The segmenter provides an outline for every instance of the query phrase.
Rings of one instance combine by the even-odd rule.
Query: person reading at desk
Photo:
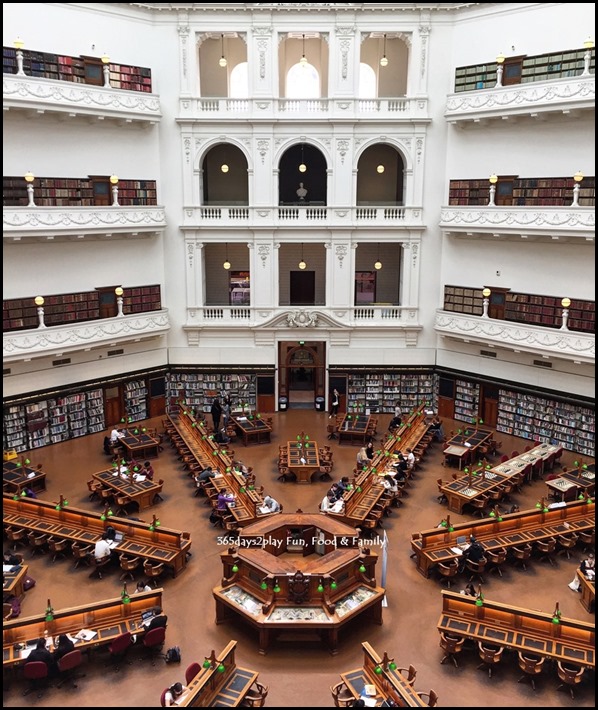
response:
[[[185,692],[189,689],[180,682],[176,682],[168,688],[164,696],[164,702],[165,706],[172,706],[176,704],[176,700],[182,696],[184,692]]]
[[[146,479],[151,481],[154,477],[154,469],[149,461],[145,461],[140,471],[140,475],[145,475]]]
[[[281,507],[279,503],[273,498],[269,495],[265,495],[263,502],[263,505],[261,506],[262,512],[279,512]]]
[[[56,670],[56,665],[52,653],[46,648],[46,639],[42,637],[37,640],[35,648],[30,652],[26,659],[27,662],[38,661],[45,662],[51,675],[55,674]]]
[[[462,573],[465,568],[465,564],[468,559],[475,564],[480,561],[484,555],[485,549],[481,543],[472,535],[470,537],[470,545],[463,552],[459,559],[459,572]]]
[[[227,489],[224,488],[220,490],[217,499],[217,505],[216,507],[218,512],[226,512],[229,505],[234,505],[235,500],[235,496]]]
[[[109,541],[108,534],[104,532],[101,538],[96,542],[94,550],[94,556],[97,562],[103,562],[106,557],[110,557],[111,553],[111,547]]]
[[[593,581],[595,580],[595,557],[594,553],[589,553],[587,558],[580,563],[579,570],[588,580]],[[581,592],[581,583],[576,574],[573,580],[568,586],[574,591]]]
[[[60,634],[57,640],[57,644],[53,652],[53,658],[56,663],[65,655],[75,649],[75,645],[73,641],[69,638],[67,634]]]
[[[125,436],[124,430],[116,427],[111,431],[110,438],[110,442],[113,446],[114,445],[118,443],[120,439],[124,438]]]

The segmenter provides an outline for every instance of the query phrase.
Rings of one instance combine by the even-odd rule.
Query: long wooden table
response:
[[[448,441],[443,453],[445,458],[445,466],[449,463],[451,459],[457,459],[459,470],[477,455],[478,448],[491,439],[494,433],[489,430],[471,427],[465,429],[464,433],[454,436]]]
[[[46,473],[41,470],[30,468],[21,461],[12,460],[3,462],[3,490],[10,493],[20,494],[24,488],[29,488],[37,492],[46,490]]]
[[[28,565],[21,564],[10,567],[12,569],[3,573],[3,593],[4,597],[13,595],[21,599],[24,595],[24,590],[23,585],[29,569]]]
[[[85,544],[95,544],[101,537],[106,528],[109,524],[124,535],[123,539],[114,546],[115,552],[141,557],[155,562],[163,562],[171,567],[173,575],[177,576],[187,565],[187,555],[191,547],[190,533],[183,531],[179,531],[162,526],[153,530],[145,523],[112,516],[102,520],[102,514],[72,507],[56,510],[56,503],[37,499],[22,498],[16,501],[6,494],[3,497],[3,524],[50,535],[57,538]]]
[[[118,440],[118,444],[124,447],[130,458],[137,459],[157,458],[159,450],[160,443],[159,439],[147,433],[138,430],[132,431],[128,429],[126,435]],[[133,433],[136,431],[139,433]]]
[[[444,484],[441,488],[447,499],[447,506],[450,511],[461,514],[465,505],[491,492],[500,486],[515,478],[539,460],[546,461],[551,455],[563,449],[562,447],[544,443],[521,455],[487,469],[482,464],[479,468],[472,466],[472,470],[467,474]]]
[[[135,480],[134,475],[127,471],[120,474],[116,469],[109,469],[92,474],[92,478],[100,483],[106,488],[110,489],[116,495],[126,496],[138,505],[140,510],[146,509],[154,505],[154,497],[162,491],[162,485],[155,481],[147,479],[141,480]],[[120,467],[121,471],[125,467]]]
[[[421,698],[405,677],[397,670],[389,667],[368,642],[361,642],[364,653],[364,662],[362,667],[341,674],[342,679],[347,687],[356,699],[361,698],[365,685],[374,685],[376,689],[376,704],[380,705],[385,700],[391,700],[399,707],[426,707],[427,703]],[[381,672],[375,672],[378,667]]]
[[[231,416],[230,420],[234,425],[241,437],[245,446],[251,444],[270,443],[271,439],[272,428],[262,419],[254,415],[245,416],[244,415]]]
[[[479,641],[488,642],[514,650],[536,654],[547,658],[591,668],[595,668],[595,625],[561,616],[558,624],[553,622],[553,614],[504,604],[485,599],[482,606],[476,606],[476,598],[442,589],[442,611],[437,627],[439,631]]]
[[[580,601],[584,607],[589,613],[593,613],[595,610],[595,580],[590,580],[578,569],[576,573],[578,579],[580,583],[580,592],[581,594]]]
[[[593,463],[585,469],[578,471],[571,471],[562,473],[558,478],[544,481],[548,488],[553,492],[553,496],[559,500],[571,500],[577,497],[581,493],[587,494],[593,496],[595,492],[595,467]]]
[[[297,483],[310,483],[314,474],[320,471],[320,464],[319,451],[317,441],[287,441],[287,464],[289,471],[296,476]]]
[[[367,433],[371,418],[369,415],[361,414],[356,414],[346,413],[337,429],[339,440],[339,445],[345,442],[352,444],[358,444],[363,446],[366,442]]]
[[[176,701],[176,705],[186,707],[237,707],[242,703],[250,688],[258,680],[259,672],[236,666],[235,653],[237,641],[231,640],[222,652],[217,655],[213,652],[207,659],[211,661],[208,668],[203,668],[203,661],[199,661],[201,669],[193,679],[187,683],[188,690]],[[217,670],[222,666],[224,667],[224,671]]]
[[[52,638],[62,634],[74,636],[84,628],[97,633],[91,640],[78,640],[75,647],[82,650],[89,650],[108,644],[117,636],[128,631],[142,636],[146,631],[141,622],[142,613],[155,607],[162,606],[162,588],[148,592],[137,593],[130,596],[130,603],[124,604],[121,597],[53,611],[53,621],[46,621],[46,613],[5,621],[3,625],[3,664],[5,668],[15,667],[25,662],[22,651],[35,645],[36,641],[47,631]]]
[[[440,562],[446,563],[458,558],[461,554],[451,549],[457,546],[457,537],[474,535],[486,549],[491,551],[535,542],[559,535],[594,529],[595,523],[593,501],[577,501],[567,504],[554,504],[548,508],[548,512],[535,508],[504,515],[499,519],[495,517],[452,525],[450,530],[445,527],[439,527],[413,534],[411,538],[411,546],[418,570],[425,578],[429,576],[431,568]]]

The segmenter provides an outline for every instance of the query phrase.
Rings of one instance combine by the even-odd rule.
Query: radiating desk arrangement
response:
[[[249,690],[256,682],[259,676],[259,672],[236,666],[235,653],[237,641],[231,640],[222,652],[216,655],[214,651],[201,664],[201,670],[187,684],[188,690],[176,701],[176,705],[186,707],[237,707],[243,702]]]
[[[185,569],[191,546],[190,533],[164,527],[158,523],[160,527],[107,514],[92,512],[70,506],[62,507],[53,502],[36,499],[22,498],[16,500],[4,493],[3,500],[3,525],[49,535],[59,539],[64,539],[85,544],[96,544],[109,524],[125,536],[113,548],[115,552],[141,557],[156,563],[162,562],[170,566],[174,577]]]
[[[570,500],[578,497],[581,492],[593,496],[595,492],[595,464],[581,466],[575,470],[562,473],[558,478],[545,481],[546,485],[556,498],[560,500]]]
[[[558,452],[562,451],[562,447],[545,443],[537,446],[528,452],[493,466],[485,465],[483,461],[477,466],[472,465],[468,473],[443,485],[440,490],[446,495],[448,508],[451,512],[462,513],[465,505],[487,494],[531,469],[534,464],[540,460],[545,461]]]
[[[22,564],[16,565],[4,565],[3,578],[3,594],[5,598],[8,596],[15,596],[22,600],[25,592],[23,585],[29,569],[28,565]]]
[[[123,446],[130,458],[139,460],[158,457],[160,443],[159,438],[153,436],[139,428],[127,430],[125,436],[119,439],[119,445]]]
[[[369,415],[361,414],[356,414],[346,413],[337,429],[339,440],[339,444],[346,442],[353,444],[365,445],[366,441],[366,437],[371,418]]]
[[[364,657],[363,667],[346,672],[341,674],[341,678],[356,700],[363,696],[366,685],[375,687],[375,694],[376,706],[380,706],[385,701],[391,701],[400,707],[425,707],[429,704],[422,699],[409,681],[397,668],[397,664],[385,654],[382,659],[368,642],[362,642]]]
[[[595,613],[595,579],[590,579],[583,574],[580,569],[578,569],[576,575],[580,583],[580,601],[588,613]]]
[[[163,484],[148,479],[144,476],[129,470],[123,466],[119,467],[106,470],[92,474],[92,478],[101,483],[103,487],[111,490],[116,495],[122,495],[127,497],[137,504],[140,511],[154,505],[155,496],[162,491]]]
[[[23,664],[38,639],[46,634],[52,639],[61,634],[67,634],[77,639],[75,647],[82,650],[91,650],[110,643],[114,638],[128,631],[140,635],[145,634],[145,627],[141,624],[143,612],[162,606],[162,588],[147,592],[137,593],[128,597],[129,602],[123,603],[124,596],[59,610],[53,609],[49,599],[47,609],[42,614],[5,621],[3,625],[3,664],[5,668],[11,668]]]
[[[234,415],[230,417],[230,421],[234,424],[236,430],[241,437],[245,446],[252,444],[270,443],[271,439],[272,428],[262,419],[260,415],[249,415]]]
[[[521,608],[484,599],[482,605],[476,605],[477,598],[442,589],[442,611],[437,627],[440,632],[503,646],[512,650],[530,653],[563,662],[570,662],[589,668],[595,668],[595,628],[594,624],[563,617],[558,608],[558,602],[553,613]]]
[[[20,494],[25,488],[29,488],[36,492],[42,491],[46,491],[46,473],[42,471],[39,467],[35,469],[27,465],[25,457],[21,457],[19,460],[15,459],[3,462],[3,490],[9,493],[16,493]]]
[[[290,472],[296,476],[297,483],[311,483],[313,475],[320,472],[320,461],[318,445],[316,441],[311,441],[308,436],[302,435],[298,435],[296,441],[287,441],[287,466]]]
[[[299,511],[294,514],[281,514],[246,527],[241,531],[238,548],[233,546],[220,555],[223,566],[223,577],[220,585],[213,589],[216,606],[216,623],[220,624],[239,616],[259,630],[259,653],[265,654],[273,640],[283,630],[319,632],[332,655],[338,653],[338,634],[341,627],[358,616],[377,624],[382,624],[382,603],[385,590],[376,584],[375,576],[376,554],[357,546],[358,538],[352,528],[317,514],[305,514]]]
[[[445,466],[449,463],[451,459],[457,459],[459,470],[470,461],[478,455],[477,450],[492,438],[493,432],[489,430],[478,428],[476,424],[470,427],[466,427],[463,433],[459,433],[448,441],[443,453],[445,458]]]
[[[474,535],[483,545],[488,552],[548,539],[555,536],[595,529],[595,507],[592,499],[588,500],[548,505],[546,509],[541,507],[504,515],[485,518],[479,521],[448,525],[412,534],[411,546],[418,570],[423,576],[428,577],[432,567],[441,562],[446,563],[459,557],[460,553],[455,551],[458,537]]]

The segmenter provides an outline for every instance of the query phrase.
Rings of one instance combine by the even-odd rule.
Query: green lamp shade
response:
[[[56,505],[55,508],[55,510],[59,511],[61,510],[61,506],[60,505]]]
[[[454,530],[454,526],[453,528],[452,526],[448,528],[449,532],[453,532]]]
[[[322,584],[319,584],[317,588],[317,590],[320,594],[321,593],[324,591],[324,588]]]
[[[447,527],[447,522],[444,520],[443,520],[440,525],[443,527]]]
[[[365,573],[366,571],[366,567],[364,565],[360,565],[359,568],[358,567],[360,573]]]
[[[489,513],[489,517],[495,517],[496,515],[494,511],[492,511]]]
[[[358,492],[362,492],[362,490],[361,486],[357,486],[356,491]]]
[[[242,486],[239,490],[240,493],[245,493],[245,488],[243,487]]]
[[[239,570],[239,568],[236,564],[232,566],[232,571],[233,573],[237,573]]]
[[[156,520],[155,526],[158,527],[162,524],[161,523],[159,520]]]
[[[154,525],[150,525],[149,528],[150,531],[154,531],[155,529]]]
[[[137,429],[138,428],[134,429],[134,434],[137,435],[139,434],[139,430]]]
[[[196,422],[193,422],[192,424],[192,428],[195,428],[196,426]]]
[[[106,515],[102,514],[100,517],[101,520],[104,521],[106,520]]]
[[[226,669],[224,665],[225,664],[219,664],[217,667],[217,672],[222,673],[224,673]]]
[[[382,669],[379,665],[375,667],[375,673],[378,674],[382,674]]]
[[[20,497],[26,497],[26,491],[24,490],[22,490],[20,495],[22,496]],[[583,494],[581,497],[583,498]],[[18,500],[18,495],[17,498]]]
[[[211,663],[210,661],[206,659],[203,663],[202,665],[204,669],[207,669],[211,667]]]
[[[280,586],[277,583],[273,588],[273,592],[275,593],[279,593],[281,590]]]
[[[230,473],[231,472],[231,468],[229,467],[227,467],[226,470],[227,473]]]
[[[536,502],[535,507],[539,509],[540,508],[543,506],[539,503],[537,503]]]
[[[142,433],[146,433],[147,429],[144,427],[142,427]]]
[[[397,669],[397,664],[393,662],[390,662],[389,665],[390,670],[393,671]]]
[[[22,463],[21,462],[17,462],[16,466],[18,467],[22,467]]]
[[[111,517],[115,515],[114,514],[112,510],[109,510],[107,514],[109,516],[107,517]]]
[[[28,465],[32,462],[27,458],[25,460],[25,464]]]
[[[497,517],[498,522],[502,522],[503,518],[499,516],[498,519]]]
[[[260,585],[260,587],[262,590],[266,590],[267,588],[267,584],[266,582],[262,582]]]
[[[121,418],[120,422],[123,423],[125,423],[125,418],[123,418],[125,417]]]
[[[299,440],[300,442],[301,438],[298,434],[296,438],[298,442]]]
[[[13,500],[14,500],[18,501],[19,499],[19,495],[15,493],[13,496]]]
[[[338,585],[337,584],[336,582],[331,582],[330,587],[332,590],[336,589]]]
[[[129,596],[128,595],[123,597],[122,602],[124,604],[130,604],[131,601]]]
[[[479,599],[476,599],[475,604],[475,605],[479,607],[483,606],[483,600]]]
[[[560,623],[560,619],[556,616],[553,616],[552,621],[553,624],[558,624]]]
[[[46,622],[50,622],[54,620],[54,618],[52,614],[50,613],[51,614],[46,614],[45,619]]]
[[[305,436],[305,440],[309,441],[308,440],[310,439],[309,435],[307,435]]]

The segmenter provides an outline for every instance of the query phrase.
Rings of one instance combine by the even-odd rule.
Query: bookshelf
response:
[[[444,291],[444,310],[462,313],[479,316],[483,315],[483,301],[482,288],[473,288],[458,286],[446,285]]]
[[[148,390],[145,378],[131,381],[125,383],[124,390],[125,412],[126,410],[127,421],[132,422],[139,421],[148,418],[147,400]]]
[[[224,393],[231,397],[233,409],[241,404],[248,409],[256,410],[256,376],[252,374],[239,374],[233,373],[227,374],[208,372],[198,373],[168,373],[166,379],[167,412],[171,413],[176,411],[176,403],[182,400],[193,409],[209,413],[214,398],[221,397]]]
[[[129,288],[123,288],[123,309],[125,313],[133,313],[144,312],[161,309],[161,291],[159,285],[146,286]]]
[[[4,450],[15,449],[18,453],[27,450],[27,439],[25,425],[26,425],[25,412],[25,407],[21,405],[13,405],[3,409],[3,446]]]
[[[81,56],[77,57],[23,49],[23,65],[24,73],[29,76],[64,81],[102,86],[104,82],[102,61],[100,57]],[[110,87],[118,89],[146,92],[152,92],[151,69],[132,65],[110,63],[109,67]],[[3,47],[3,73],[10,74],[16,74],[17,70],[16,49],[9,47]]]
[[[105,428],[104,399],[103,390],[99,388],[85,392],[87,416],[87,425],[89,433],[97,433],[101,431]]]
[[[572,177],[537,177],[523,178],[515,177],[501,182],[499,175],[497,202],[498,206],[564,206],[568,207],[572,205],[574,181]],[[489,197],[489,180],[469,179],[467,180],[450,180],[449,185],[449,205],[456,206],[460,205],[477,206],[488,205]],[[595,176],[589,176],[583,178],[580,184],[580,190],[578,203],[580,207],[595,206]]]
[[[584,455],[593,457],[595,453],[594,447],[595,431],[595,412],[589,408],[534,395],[501,389],[499,393],[497,431],[528,439],[546,441],[561,445],[566,449]]]
[[[433,408],[437,399],[437,378],[432,374],[408,372],[382,372],[376,373],[352,373],[348,374],[347,395],[347,406],[349,410],[365,411],[369,409],[370,413],[394,413],[395,407],[398,401],[404,413],[420,405],[422,401],[429,402]]]
[[[25,406],[25,426],[27,434],[27,444],[29,449],[39,448],[50,443],[50,434],[49,419],[48,402],[45,400],[34,403]]]
[[[585,49],[574,49],[538,55],[525,56],[518,59],[508,58],[506,63],[519,65],[520,71],[513,74],[520,77],[520,83],[525,83],[550,80],[581,75],[584,69],[584,59]],[[455,71],[455,93],[459,92],[493,88],[496,86],[497,71],[497,65],[494,61],[489,63],[457,67]],[[590,69],[591,74],[595,73],[595,53],[592,49]],[[519,83],[512,80],[509,83]]]
[[[102,181],[108,186],[110,176],[88,176],[84,178],[46,177],[36,177],[33,182],[35,201],[37,207],[92,206],[111,206],[111,200],[104,192],[100,193],[93,187]],[[118,185],[118,200],[120,206],[157,206],[156,180],[120,179]],[[3,206],[28,206],[28,199],[24,176],[3,176]]]
[[[48,400],[49,413],[50,443],[58,443],[66,440],[70,437],[69,430],[67,407],[63,399],[59,398]]]
[[[455,384],[454,419],[471,423],[478,417],[479,409],[479,400],[480,388],[479,384],[474,383],[463,380],[456,379]]]

